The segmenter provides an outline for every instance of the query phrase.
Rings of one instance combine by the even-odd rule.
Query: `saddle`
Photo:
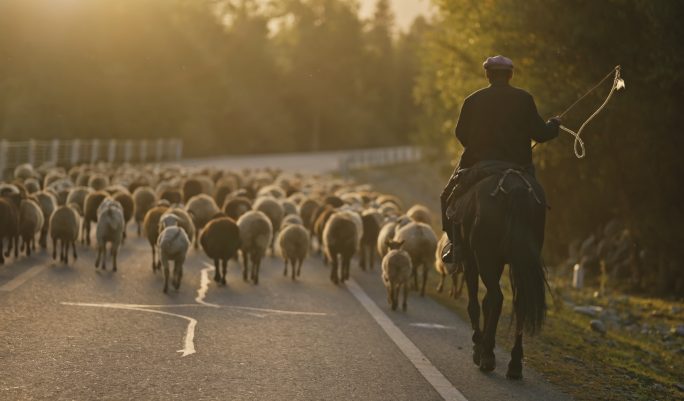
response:
[[[540,202],[529,181],[526,177],[526,175],[535,180],[535,169],[533,164],[522,166],[510,162],[494,160],[485,160],[477,163],[473,166],[469,168],[459,170],[455,179],[456,184],[447,200],[448,207],[446,213],[447,217],[455,224],[461,223],[465,213],[464,206],[461,201],[466,193],[476,184],[484,179],[494,175],[502,175],[496,188],[490,195],[496,196],[499,191],[506,193],[503,185],[507,177],[511,174],[518,175],[526,184],[530,191],[538,202]]]

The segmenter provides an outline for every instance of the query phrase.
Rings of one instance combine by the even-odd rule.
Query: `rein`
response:
[[[603,109],[610,99],[615,91],[625,87],[624,80],[620,76],[621,67],[618,65],[598,84],[574,103],[564,112],[558,117],[562,117],[566,114],[578,103],[596,89],[612,75],[615,73],[613,84],[611,90],[603,104],[585,121],[577,132],[575,132],[561,125],[559,128],[567,132],[575,137],[574,146],[574,151],[577,158],[583,158],[585,155],[585,151],[584,142],[581,140],[580,135],[585,126]],[[578,150],[578,143],[581,149],[581,154]],[[532,147],[532,149],[538,144],[536,143]]]

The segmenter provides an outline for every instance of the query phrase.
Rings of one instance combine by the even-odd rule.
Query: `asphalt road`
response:
[[[374,271],[362,272],[354,262],[351,267],[354,284],[336,286],[329,281],[329,269],[315,256],[305,260],[300,279],[294,282],[282,274],[282,260],[269,257],[263,262],[259,286],[242,281],[239,265],[231,261],[227,286],[218,286],[211,280],[214,271],[201,251],[192,250],[188,256],[180,290],[162,294],[162,274],[152,272],[150,251],[146,241],[131,232],[119,255],[119,272],[96,270],[94,266],[95,249],[79,246],[79,260],[67,266],[51,261],[51,251],[40,251],[31,257],[10,258],[0,271],[0,399],[114,399],[387,400],[443,400],[434,383],[447,383],[446,393],[459,394],[467,400],[570,400],[542,377],[526,367],[524,381],[512,382],[504,379],[509,356],[504,350],[497,350],[499,368],[491,374],[482,374],[471,361],[470,326],[433,300],[410,293],[407,312],[391,312],[377,264]],[[430,370],[437,373],[428,379],[423,373]],[[359,300],[367,294],[365,307]]]

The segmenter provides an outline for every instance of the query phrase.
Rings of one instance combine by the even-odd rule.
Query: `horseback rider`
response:
[[[455,135],[464,148],[460,162],[441,195],[442,225],[452,244],[441,251],[444,262],[456,264],[462,262],[460,232],[448,216],[447,210],[451,204],[461,196],[482,177],[480,165],[485,161],[513,163],[521,171],[534,177],[535,171],[532,161],[531,140],[542,143],[557,137],[562,118],[556,116],[545,123],[539,114],[532,95],[525,90],[513,87],[508,83],[513,76],[514,63],[501,55],[489,58],[482,64],[490,85],[475,92],[465,99],[455,131]],[[479,174],[463,174],[476,168]]]

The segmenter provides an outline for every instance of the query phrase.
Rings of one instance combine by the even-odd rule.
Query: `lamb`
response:
[[[57,207],[57,201],[55,197],[49,192],[45,191],[38,191],[32,196],[36,201],[41,209],[43,214],[44,222],[39,241],[40,246],[43,248],[47,248],[47,237],[50,225],[50,218],[52,214]]]
[[[240,230],[241,248],[244,260],[243,265],[243,280],[247,280],[248,261],[251,257],[252,263],[251,277],[255,284],[258,284],[259,270],[261,260],[265,255],[267,249],[272,240],[273,234],[273,227],[271,221],[263,212],[257,211],[249,211],[241,216],[237,222]]]
[[[285,263],[284,270],[284,275],[287,275],[288,260],[292,267],[292,280],[295,280],[295,270],[297,278],[300,274],[302,264],[308,253],[310,239],[308,231],[301,224],[295,224],[289,223],[284,225],[279,234],[276,246],[276,253],[282,257]]]
[[[144,229],[144,234],[151,246],[152,250],[152,267],[154,273],[159,268],[161,268],[161,263],[157,264],[156,251],[157,243],[159,235],[159,225],[161,217],[163,216],[168,209],[168,207],[162,206],[156,206],[148,211],[145,216],[143,225]]]
[[[141,224],[149,210],[152,209],[157,201],[156,194],[152,188],[147,186],[142,186],[135,189],[133,196],[135,203],[135,220],[137,224],[137,231],[138,235],[141,235]],[[156,237],[155,242],[156,244]]]
[[[96,233],[98,248],[97,257],[95,263],[96,269],[102,260],[102,269],[106,271],[105,251],[106,253],[106,243],[111,241],[111,251],[113,270],[115,273],[117,270],[117,259],[119,246],[123,237],[124,219],[121,205],[109,204],[106,208],[102,209],[98,217]]]
[[[380,226],[378,222],[380,214],[374,211],[365,211],[361,217],[363,225],[363,235],[361,239],[360,250],[360,261],[359,265],[363,271],[366,267],[366,250],[368,250],[369,256],[369,268],[372,270],[374,266],[374,261],[375,251],[380,231]]]
[[[18,257],[19,242],[18,244],[19,230],[19,211],[21,207],[22,198],[19,193],[12,193],[0,197],[0,264],[4,264],[4,257],[10,255],[13,241],[14,241],[15,253],[15,257]],[[8,251],[3,256],[4,245],[3,240],[6,236],[9,240]]]
[[[324,249],[327,256],[331,261],[332,267],[330,279],[337,285],[339,281],[343,282],[349,279],[349,269],[351,259],[358,250],[359,240],[357,223],[351,217],[345,213],[333,213],[325,225],[322,236]],[[340,278],[338,280],[338,254],[342,258]]]
[[[33,199],[24,199],[21,203],[19,213],[19,234],[22,238],[22,252],[26,247],[26,255],[30,257],[32,247],[35,251],[35,235],[42,230],[45,220],[40,206]]]
[[[128,222],[132,219],[135,213],[135,202],[133,198],[130,193],[126,190],[124,191],[119,191],[113,195],[113,199],[120,204],[123,208],[124,223],[123,238],[124,240],[126,237],[126,230]],[[123,245],[123,239],[122,242]]]
[[[437,248],[437,240],[432,230],[427,224],[415,222],[411,222],[403,227],[397,229],[394,238],[395,241],[405,241],[404,249],[410,255],[413,269],[412,274],[414,281],[414,288],[418,289],[417,269],[422,265],[423,275],[423,283],[419,295],[424,296],[427,279],[429,270],[434,264],[435,253]]]
[[[214,281],[219,282],[223,285],[226,285],[226,277],[228,261],[236,256],[241,244],[240,229],[236,222],[232,219],[228,217],[219,217],[211,220],[205,227],[202,233],[199,241],[208,257],[214,260],[215,268],[215,272]],[[222,263],[223,271],[222,275],[219,266],[219,259]]]
[[[60,262],[68,264],[68,258],[69,246],[73,247],[73,259],[77,259],[76,243],[79,234],[80,218],[80,209],[76,203],[72,203],[68,206],[59,206],[52,214],[49,221],[50,233],[53,243],[53,260],[56,259],[57,247],[57,241],[59,240],[61,244]]]
[[[407,301],[412,270],[411,258],[408,253],[400,249],[406,241],[395,241],[391,239],[387,239],[386,244],[389,250],[382,261],[382,277],[388,292],[388,297],[392,310],[396,310],[398,305],[399,291],[403,286],[403,297],[402,310],[405,312],[407,308]]]
[[[173,279],[172,284],[177,291],[179,289],[182,277],[183,264],[186,258],[187,252],[191,244],[184,230],[177,226],[165,227],[159,235],[157,245],[160,251],[161,264],[164,270],[164,282],[163,293],[167,293],[168,289],[169,267],[169,260],[173,260],[174,264]]]
[[[419,222],[424,223],[430,226],[432,225],[432,215],[430,211],[427,207],[420,205],[415,205],[410,208],[406,214],[406,216],[415,221]]]
[[[443,233],[438,243],[436,248],[435,259],[436,261],[435,266],[436,270],[440,273],[441,277],[440,281],[437,288],[437,292],[441,293],[443,289],[445,277],[449,274],[447,267],[442,261],[441,256],[441,252],[444,247],[448,242],[448,237],[446,233]],[[461,280],[460,286],[458,286],[458,278],[456,274],[451,275],[452,279],[452,286],[450,294],[451,299],[459,299],[465,280]]]
[[[75,187],[70,190],[67,198],[65,201],[66,205],[73,203],[77,203],[82,211],[84,210],[85,206],[85,199],[89,193],[94,192],[92,188],[86,187]]]
[[[239,219],[239,217],[248,211],[252,209],[252,202],[248,198],[241,196],[237,196],[224,204],[223,208],[223,212],[229,217],[235,220]]]
[[[84,217],[82,225],[82,243],[86,243],[90,246],[90,222],[98,222],[98,209],[101,203],[107,198],[109,198],[109,194],[104,191],[91,192],[86,196],[84,204]]]
[[[213,216],[220,211],[212,197],[206,194],[199,194],[190,199],[187,204],[187,212],[192,218],[197,234],[195,237],[195,248],[198,248],[199,244],[199,233],[204,227],[213,217]]]

